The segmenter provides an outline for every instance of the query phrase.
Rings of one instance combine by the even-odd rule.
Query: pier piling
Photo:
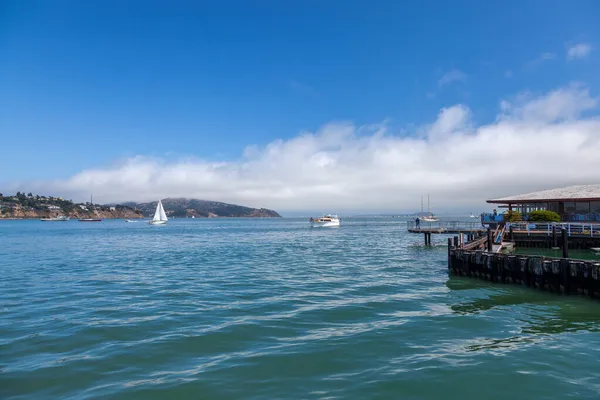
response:
[[[424,240],[425,246],[431,246],[431,232],[424,232]]]
[[[449,247],[448,254],[448,271],[450,275],[463,276],[507,284],[521,284],[534,289],[567,294],[579,294],[591,297],[600,297],[600,262],[596,261],[576,260],[564,258],[556,258],[540,256],[520,256],[490,253],[479,250],[467,250]],[[451,245],[451,238],[447,244]]]
[[[562,254],[563,258],[568,258],[568,233],[566,229],[564,228],[561,229],[562,239]]]

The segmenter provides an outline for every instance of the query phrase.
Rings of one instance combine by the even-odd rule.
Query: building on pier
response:
[[[600,184],[584,185],[566,187],[495,199],[487,200],[487,203],[496,204],[501,208],[519,211],[525,220],[531,211],[538,210],[546,210],[558,213],[564,222],[575,222],[600,221]],[[491,214],[482,214],[482,223],[493,223],[502,222],[502,213],[497,213],[497,215]]]

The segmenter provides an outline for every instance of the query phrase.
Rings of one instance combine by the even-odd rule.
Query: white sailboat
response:
[[[434,214],[430,212],[429,201],[429,194],[428,197],[428,207],[427,216],[423,216],[421,219],[422,221],[427,222],[436,222],[439,220]]]
[[[161,200],[159,200],[157,204],[157,206],[153,219],[148,222],[149,224],[156,225],[162,225],[167,223],[168,219],[165,213]]]
[[[101,222],[102,220],[99,215],[93,203],[93,199],[91,194],[90,197],[90,205],[93,209],[93,211],[96,216],[94,219],[94,217],[88,218],[80,218],[79,221],[82,222]]]

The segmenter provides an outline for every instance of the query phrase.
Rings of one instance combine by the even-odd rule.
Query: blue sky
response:
[[[264,1],[195,2],[123,1],[3,1],[0,6],[0,132],[3,150],[0,182],[65,180],[87,169],[99,168],[140,156],[158,158],[167,163],[189,157],[222,162],[238,161],[247,145],[265,146],[277,139],[294,139],[303,129],[313,132],[331,121],[350,121],[358,126],[388,121],[390,135],[413,135],[422,125],[432,123],[444,107],[467,103],[472,124],[481,125],[496,120],[500,101],[527,90],[537,96],[577,80],[594,90],[600,86],[600,51],[600,3],[595,1],[506,1],[499,3],[471,1],[431,1],[427,2],[307,1],[300,2]],[[579,44],[589,47],[577,57],[568,58],[568,50]]]

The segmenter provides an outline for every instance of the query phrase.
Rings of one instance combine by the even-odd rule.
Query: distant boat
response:
[[[90,201],[91,207],[92,207],[94,212],[97,216],[97,218],[82,218],[78,220],[81,222],[99,222],[103,220],[99,217],[98,213],[93,204],[93,199],[91,194],[90,196]]]
[[[125,222],[132,223],[137,222],[139,221],[129,220],[131,219],[126,219]]]
[[[157,204],[157,206],[153,219],[148,222],[149,224],[156,225],[162,225],[167,223],[168,219],[165,213],[161,200],[159,200]]]
[[[434,215],[434,214],[430,212],[429,208],[429,194],[428,196],[428,207],[427,216],[422,216],[421,219],[422,221],[427,222],[436,222],[440,220]],[[423,215],[423,197],[421,200],[421,215]]]
[[[327,214],[322,217],[314,218],[310,218],[311,227],[339,227],[340,225],[340,218],[336,215]]]
[[[40,221],[66,221],[70,220],[70,218],[66,216],[62,215],[61,216],[44,218],[41,218]]]
[[[470,218],[477,218],[477,216],[476,216],[471,213]]]

